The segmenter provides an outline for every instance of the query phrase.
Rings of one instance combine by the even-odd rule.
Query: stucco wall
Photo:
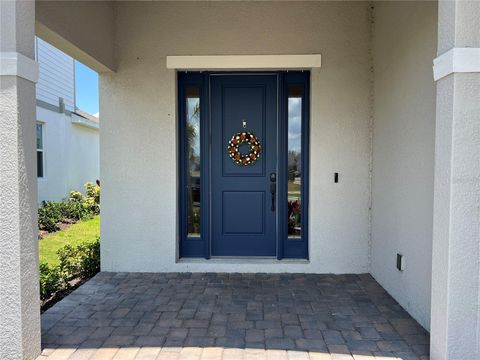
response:
[[[49,200],[57,201],[67,197],[70,191],[75,190],[84,192],[84,185],[87,181],[94,182],[99,178],[99,130],[72,123],[71,116],[37,106],[37,121],[43,124],[44,162],[44,178],[38,178],[38,201]]]
[[[100,75],[100,104],[102,116],[101,142],[102,214],[102,269],[106,271],[240,271],[364,273],[369,271],[370,137],[370,33],[369,8],[366,2],[324,2],[292,3],[184,2],[170,3],[158,2],[141,3],[116,2],[115,34],[117,73]],[[166,69],[166,55],[271,54],[292,54],[297,53],[322,53],[323,67],[311,73],[311,142],[310,215],[310,262],[257,262],[193,261],[176,263],[177,229],[176,73]],[[334,172],[340,172],[340,183],[334,184]]]
[[[38,296],[39,292],[36,195],[35,154],[35,129],[33,121],[35,114],[35,84],[21,76],[28,74],[28,66],[16,69],[19,76],[0,74],[0,250],[0,359],[13,359],[36,358],[40,353],[40,305]],[[34,59],[33,3],[22,1],[0,1],[0,54],[11,52],[18,52],[30,59]],[[2,70],[6,69],[2,60]]]
[[[432,279],[431,344],[430,355],[432,359],[480,359],[480,353],[480,155],[480,72],[465,73],[453,73],[437,80],[437,108],[435,148],[435,172]],[[439,22],[438,55],[440,56],[452,48],[459,47],[480,48],[480,1],[439,2]]]
[[[372,210],[372,274],[381,285],[415,318],[428,330],[430,323],[430,296],[431,286],[434,154],[435,124],[435,85],[432,73],[432,61],[436,55],[437,17],[437,2],[415,2],[401,3],[379,2],[375,4],[375,21],[373,37],[374,71],[374,100]],[[405,269],[402,273],[396,269],[396,253],[404,254]]]

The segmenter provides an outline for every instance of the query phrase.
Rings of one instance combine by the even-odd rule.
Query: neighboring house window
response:
[[[37,177],[42,178],[44,177],[44,158],[43,137],[43,124],[37,123],[36,126],[36,136],[37,158]]]

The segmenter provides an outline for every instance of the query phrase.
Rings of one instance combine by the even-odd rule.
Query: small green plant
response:
[[[40,272],[40,296],[41,300],[46,300],[52,295],[61,287],[62,283],[61,275],[58,267],[51,267],[46,263],[41,263],[39,268]]]
[[[74,247],[70,245],[66,245],[57,252],[60,262],[58,266],[52,267],[45,263],[40,264],[40,290],[41,300],[46,300],[56,292],[70,287],[69,281],[76,277],[85,278],[90,278],[100,271],[100,239],[98,238],[92,242],[86,242]]]
[[[88,182],[85,184],[86,192],[86,196],[83,201],[84,202],[84,206],[90,214],[96,215],[100,213],[100,187],[97,185]]]
[[[69,219],[77,221],[80,220],[84,219],[88,217],[88,213],[84,207],[82,203],[82,201],[74,200],[69,200],[71,201],[64,202],[63,205],[63,213],[64,219]]]
[[[88,182],[85,184],[86,192],[86,197],[80,191],[70,191],[69,198],[59,202],[47,201],[42,203],[41,207],[38,210],[38,225],[40,230],[44,230],[50,232],[58,231],[58,223],[69,221],[77,221],[91,218],[100,213],[100,186]]]
[[[83,200],[83,196],[81,192],[77,191],[71,191],[69,195],[69,200],[75,202],[81,202]]]
[[[67,245],[57,252],[60,261],[59,268],[63,278],[67,280],[67,281],[76,276],[86,277],[90,277],[97,273],[100,269],[100,243],[98,238],[96,241],[88,243],[84,243],[74,247]]]
[[[88,182],[85,184],[86,192],[86,196],[89,197],[93,198],[94,202],[98,204],[100,203],[100,186]]]
[[[40,230],[45,230],[49,232],[57,231],[58,227],[58,223],[63,220],[63,204],[58,202],[46,201],[48,202],[43,201],[41,206],[38,210],[38,222]]]
[[[79,250],[82,254],[82,257],[80,271],[80,276],[83,278],[88,278],[93,276],[100,271],[100,242],[98,238],[96,241],[82,245],[81,245]]]
[[[59,260],[59,264],[58,268],[62,276],[65,281],[65,286],[68,286],[68,280],[72,279],[79,271],[80,265],[80,259],[76,255],[76,248],[70,245],[66,245],[57,251],[57,253]]]

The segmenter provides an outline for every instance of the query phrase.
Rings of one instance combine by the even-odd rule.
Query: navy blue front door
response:
[[[277,256],[276,197],[274,180],[277,170],[277,74],[257,75],[240,74],[228,75],[210,76],[211,104],[211,224],[211,256]],[[237,165],[230,157],[226,147],[233,134],[244,131],[252,132],[261,142],[261,153],[259,159],[253,164],[245,166]],[[245,143],[239,148],[242,153],[248,153],[248,147]]]

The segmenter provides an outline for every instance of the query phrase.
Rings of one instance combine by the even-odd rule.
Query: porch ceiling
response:
[[[429,336],[370,275],[258,274],[170,273],[146,274],[142,273],[101,273],[43,314],[42,319],[43,359],[55,359],[60,356],[65,359],[115,358],[144,359],[184,358],[193,359],[237,359],[254,357],[260,359],[359,359],[376,359],[380,356],[385,359],[428,359]]]
[[[98,72],[107,72],[115,70],[114,51],[114,5],[112,1],[48,1],[36,0],[35,5],[35,33],[40,37]]]

